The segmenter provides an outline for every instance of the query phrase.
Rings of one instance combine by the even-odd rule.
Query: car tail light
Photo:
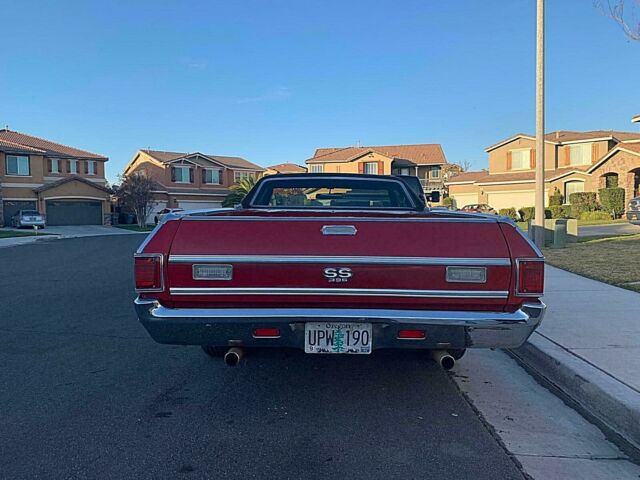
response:
[[[256,337],[270,338],[279,337],[280,335],[280,330],[277,328],[270,328],[264,327],[266,328],[257,328],[253,330],[253,336]]]
[[[406,330],[399,330],[398,333],[398,338],[401,339],[423,339],[427,336],[424,330],[405,329]]]
[[[539,296],[543,295],[544,287],[544,260],[539,258],[534,259],[516,259],[517,269],[517,281],[516,296]]]
[[[163,258],[162,254],[136,254],[134,258],[134,264],[135,286],[137,292],[158,292],[163,291]]]

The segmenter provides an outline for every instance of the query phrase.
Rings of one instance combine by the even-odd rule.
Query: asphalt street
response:
[[[524,479],[518,467],[475,413],[450,376],[420,354],[387,352],[364,356],[332,356],[306,355],[300,351],[255,351],[246,356],[241,365],[233,369],[204,355],[197,347],[164,346],[154,343],[137,321],[133,309],[132,254],[143,236],[134,235],[45,241],[0,250],[0,479],[186,478],[235,478],[286,479],[347,478],[351,479],[428,478],[467,479]]]

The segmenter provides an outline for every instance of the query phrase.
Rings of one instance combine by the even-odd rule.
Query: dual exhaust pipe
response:
[[[445,370],[450,370],[455,366],[455,361],[454,357],[444,350],[431,350],[431,355],[433,359],[439,366]],[[244,349],[237,347],[232,347],[224,354],[224,363],[228,366],[232,367],[238,365],[244,356]]]

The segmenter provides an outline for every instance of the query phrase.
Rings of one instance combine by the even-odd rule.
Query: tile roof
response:
[[[453,183],[470,182],[474,182],[482,179],[489,176],[488,171],[471,171],[467,172],[463,172],[450,178],[449,180],[444,183],[448,184]]]
[[[239,157],[234,157],[206,154],[202,154],[230,168],[238,168],[262,171],[265,169],[244,159]],[[198,152],[185,153],[187,152],[174,152],[143,149],[140,151],[142,151],[159,161],[165,163],[190,155]]]
[[[598,130],[581,132],[577,131],[565,131],[562,130],[550,132],[545,135],[545,141],[557,144],[569,143],[579,141],[613,137],[619,141],[640,140],[640,132],[630,132],[610,130]],[[534,135],[523,133],[518,133],[486,148],[485,150],[489,151],[510,141],[519,137],[524,137],[534,139]]]
[[[95,182],[90,181],[82,177],[75,175],[71,175],[56,181],[48,183],[34,189],[33,192],[41,192],[49,189],[54,188],[72,181],[78,181],[86,184],[108,193],[112,193],[112,191],[108,188]]]
[[[0,151],[11,153],[36,153],[43,154],[46,152],[43,150],[37,149],[5,140],[0,139]]]
[[[619,144],[615,147],[625,148],[624,149],[639,153],[640,153],[640,143],[624,143],[624,142]]]
[[[36,137],[7,129],[0,129],[0,140],[26,147],[37,149],[41,153],[51,156],[71,157],[73,158],[109,160],[104,156],[75,148],[60,144]]]
[[[408,160],[418,165],[437,164],[443,164],[447,163],[446,158],[440,144],[417,144],[413,145],[364,146],[360,147],[326,148],[318,148],[315,152],[313,157],[306,160],[306,163],[346,162],[358,157],[369,152],[375,152],[392,158],[399,159]]]
[[[275,171],[279,173],[306,173],[307,169],[299,165],[290,163],[283,163],[266,167],[267,169]]]
[[[501,183],[506,182],[531,181],[535,181],[535,171],[531,170],[520,172],[498,173],[491,174],[487,171],[473,172],[466,172],[451,178],[448,182],[444,182],[448,185],[464,182],[473,182],[479,184]],[[584,166],[575,166],[556,169],[552,171],[545,171],[545,181],[550,181],[560,176],[573,172],[583,173],[587,174],[586,170],[591,167],[589,164]]]

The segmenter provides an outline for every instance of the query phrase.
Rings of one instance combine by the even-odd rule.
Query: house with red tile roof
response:
[[[111,191],[106,185],[105,164],[109,159],[105,156],[79,149],[27,134],[7,129],[0,129],[0,226],[11,226],[11,219],[19,210],[36,210],[45,215],[47,225],[102,224],[109,221]]]
[[[563,195],[564,202],[568,204],[571,193],[587,191],[596,192],[603,187],[616,185],[625,189],[626,202],[640,193],[640,132],[597,130],[584,132],[572,131],[558,131],[545,134],[545,203],[549,203],[549,195],[554,193],[556,189]],[[446,181],[450,195],[458,208],[469,204],[486,203],[495,209],[533,206],[535,197],[534,190],[537,155],[534,136],[520,133],[487,147],[488,170],[462,173]]]
[[[296,164],[290,163],[282,163],[280,164],[274,165],[266,167],[264,175],[268,175],[294,173],[307,173],[307,168]]]

